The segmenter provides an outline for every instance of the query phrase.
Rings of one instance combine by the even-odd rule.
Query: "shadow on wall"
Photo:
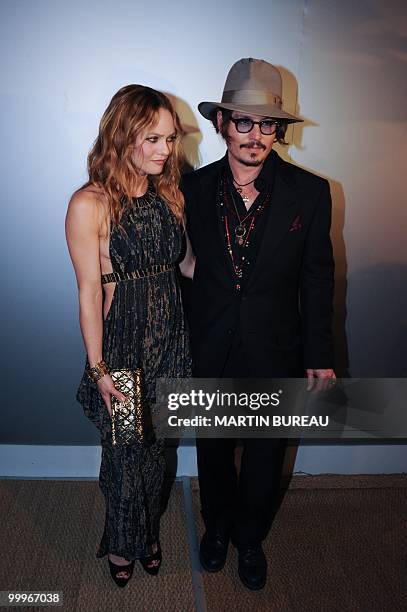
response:
[[[332,218],[331,237],[333,245],[335,264],[335,285],[333,329],[335,353],[335,371],[338,377],[349,377],[349,357],[346,327],[347,277],[347,261],[345,244],[343,235],[345,220],[345,197],[341,184],[329,177],[323,176],[329,181],[332,199]],[[289,124],[287,131],[286,141],[295,146],[299,150],[303,150],[302,141],[303,130],[308,127],[314,127],[318,124],[302,116],[299,109],[298,96],[298,85],[295,76],[284,67],[277,66],[282,75],[283,85],[284,109],[288,112],[305,119],[302,123]],[[289,148],[283,145],[276,145],[276,150],[284,160],[298,166],[292,159],[289,152]],[[306,170],[315,173],[315,169],[301,166]]]
[[[329,179],[332,199],[332,217],[331,234],[335,263],[335,283],[333,328],[334,342],[334,351],[335,371],[338,377],[349,377],[349,356],[347,336],[346,331],[347,305],[347,275],[348,267],[346,253],[346,249],[343,235],[345,222],[345,198],[341,183]]]
[[[181,173],[187,173],[200,166],[202,162],[199,151],[199,147],[202,140],[202,135],[199,129],[196,118],[190,106],[184,100],[173,95],[167,92],[163,92],[170,100],[180,119],[182,127],[184,131],[183,143],[183,147],[186,159]]]
[[[298,100],[298,86],[296,78],[292,72],[281,66],[276,66],[282,75],[283,89],[283,109],[287,112],[303,119],[303,122],[299,123],[289,124],[287,130],[285,139],[289,144],[294,146],[298,150],[303,150],[302,141],[302,137],[304,128],[318,126],[318,124],[301,115]],[[291,158],[289,151],[289,147],[277,144],[275,148],[281,157],[287,162],[296,164]]]

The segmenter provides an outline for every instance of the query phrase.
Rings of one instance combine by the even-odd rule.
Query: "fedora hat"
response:
[[[282,110],[282,82],[281,75],[278,69],[266,61],[252,58],[243,58],[236,62],[229,71],[224,88],[221,102],[203,101],[198,106],[199,112],[207,119],[211,119],[211,112],[218,107],[251,114],[286,120],[291,123],[304,121]]]

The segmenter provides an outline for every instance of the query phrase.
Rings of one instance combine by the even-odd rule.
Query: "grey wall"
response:
[[[1,371],[3,375],[0,444],[97,444],[97,432],[83,416],[74,394],[84,367],[84,351],[79,328],[76,281],[65,244],[64,221],[68,197],[86,178],[86,155],[96,134],[101,114],[115,91],[124,84],[140,82],[172,93],[184,122],[200,129],[187,138],[187,150],[192,163],[208,163],[223,154],[223,145],[196,109],[198,101],[219,99],[228,68],[240,57],[260,57],[282,67],[288,112],[298,110],[308,121],[288,133],[293,144],[283,156],[330,179],[334,200],[333,234],[337,264],[336,332],[339,370],[357,376],[406,376],[407,310],[405,169],[407,21],[404,2],[296,0],[233,2],[156,1],[153,5],[131,1],[104,2],[3,0],[0,5],[0,40],[3,68],[0,89],[2,133],[2,332]]]

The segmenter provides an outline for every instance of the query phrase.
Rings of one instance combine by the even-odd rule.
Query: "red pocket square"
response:
[[[294,220],[290,228],[289,227],[289,232],[297,231],[298,230],[302,228],[302,224],[300,222],[300,216],[297,216]]]

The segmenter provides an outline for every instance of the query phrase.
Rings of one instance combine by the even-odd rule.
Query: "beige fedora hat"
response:
[[[281,75],[278,69],[266,61],[252,58],[242,58],[231,67],[226,80],[221,102],[215,102],[203,101],[198,106],[199,112],[207,119],[211,119],[210,114],[216,107],[263,116],[280,119],[284,119],[290,123],[304,121],[282,110],[282,82]]]

